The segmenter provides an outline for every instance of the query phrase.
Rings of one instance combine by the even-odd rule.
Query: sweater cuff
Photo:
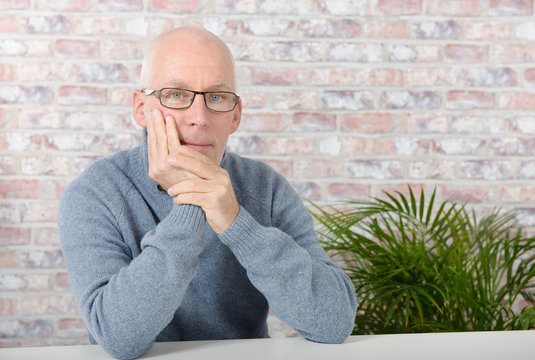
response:
[[[180,205],[174,204],[170,212],[164,220],[160,223],[166,225],[171,225],[175,228],[178,224],[182,228],[186,228],[191,230],[193,232],[198,232],[203,231],[206,220],[204,211],[199,206],[191,205]]]
[[[223,233],[219,235],[220,240],[231,249],[240,262],[251,255],[258,254],[258,251],[267,245],[266,236],[262,235],[265,228],[261,225],[242,207],[240,207],[240,211],[237,217],[230,227]]]

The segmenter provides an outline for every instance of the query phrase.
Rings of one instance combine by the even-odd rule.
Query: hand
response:
[[[174,197],[175,204],[190,204],[200,206],[204,211],[208,222],[211,227],[217,234],[221,234],[231,225],[238,215],[240,207],[236,198],[228,172],[215,163],[203,154],[185,146],[179,148],[179,156],[171,156],[168,161],[172,166],[181,169],[196,176],[195,178],[184,179],[173,185],[168,190],[168,194]]]
[[[163,188],[167,190],[170,186],[188,178],[195,178],[196,176],[184,170],[172,166],[168,161],[169,157],[178,157],[181,146],[175,121],[172,117],[168,116],[164,119],[162,113],[158,110],[152,110],[147,126],[148,159],[149,163],[149,177],[155,181]]]

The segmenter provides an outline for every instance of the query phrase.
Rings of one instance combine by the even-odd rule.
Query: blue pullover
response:
[[[342,343],[352,331],[357,304],[354,289],[348,277],[333,263],[320,246],[313,228],[313,220],[298,195],[284,178],[264,163],[226,152],[220,165],[229,173],[240,208],[239,216],[221,236],[212,231],[201,208],[191,205],[176,205],[171,197],[158,191],[156,182],[148,177],[147,143],[145,138],[139,147],[96,161],[68,186],[61,199],[59,213],[59,230],[71,284],[81,315],[88,329],[90,341],[99,344],[112,356],[122,359],[136,358],[146,353],[156,341],[174,341],[268,337],[266,318],[269,310],[307,339],[318,342]]]

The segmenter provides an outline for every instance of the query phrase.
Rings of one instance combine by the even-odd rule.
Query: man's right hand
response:
[[[190,178],[197,178],[197,176],[184,170],[174,167],[169,164],[169,157],[179,157],[180,142],[177,128],[174,120],[169,114],[165,120],[160,110],[155,109],[150,114],[147,126],[148,160],[149,162],[149,177],[158,183],[162,188],[166,190],[173,185],[178,183],[183,180]]]

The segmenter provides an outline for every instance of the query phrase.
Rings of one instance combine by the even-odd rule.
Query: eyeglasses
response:
[[[240,97],[234,93],[225,91],[208,91],[204,92],[178,88],[163,88],[159,90],[143,89],[140,90],[147,96],[152,95],[159,99],[160,103],[167,108],[178,109],[185,109],[190,107],[193,103],[197,94],[202,95],[206,106],[209,109],[216,112],[228,112],[234,110],[236,106],[240,101]]]

